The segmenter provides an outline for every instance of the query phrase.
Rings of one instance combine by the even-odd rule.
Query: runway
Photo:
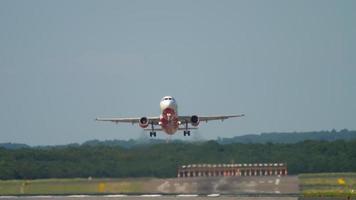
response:
[[[257,196],[261,195],[266,196],[278,196],[282,195],[286,196],[299,194],[299,182],[297,176],[252,176],[248,177],[204,177],[182,178],[170,178],[166,179],[148,178],[107,179],[84,179],[62,180],[39,180],[11,181],[3,182],[0,186],[0,195],[17,196],[52,195],[62,195],[79,194],[94,195],[101,195],[106,198],[122,197],[123,198],[133,198],[130,196],[103,196],[109,194],[116,194],[135,195],[141,197],[151,197],[150,195],[142,196],[142,194],[158,194],[172,196],[182,194],[178,197],[193,197],[189,194],[197,194],[212,197],[216,194],[220,194],[220,196],[232,195],[247,196]],[[66,197],[80,198],[88,196],[67,196]],[[44,199],[47,196],[39,196]]]
[[[177,194],[181,193],[186,194],[225,194],[229,195],[240,194],[295,194],[299,193],[299,182],[297,176],[250,176],[248,177],[202,177],[174,179],[169,179],[161,180],[158,184],[153,182],[148,185],[152,186],[146,191],[154,191],[165,194],[173,193]]]
[[[121,195],[106,195],[100,196],[80,195],[58,196],[0,196],[0,199],[10,199],[8,200],[16,199],[23,200],[35,200],[39,199],[44,200],[111,200],[115,199],[122,200],[143,200],[147,199],[170,200],[176,199],[187,200],[204,200],[208,199],[213,200],[211,199],[228,200],[237,200],[235,199],[244,200],[297,200],[299,197],[280,197],[276,196],[272,197],[255,197],[233,196],[222,196],[218,194],[214,194],[201,196],[192,194],[193,195],[189,195],[185,194],[186,195],[174,195],[170,196],[160,195],[142,195],[134,196],[136,195],[131,196]]]

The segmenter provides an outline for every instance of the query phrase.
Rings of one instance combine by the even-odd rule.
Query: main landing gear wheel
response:
[[[156,132],[150,132],[150,137],[156,137]]]
[[[185,129],[186,129],[183,134],[185,137],[186,135],[190,136],[190,131],[188,129],[188,122],[186,121],[185,125]]]
[[[152,121],[151,125],[151,129],[152,131],[150,133],[150,137],[156,137],[156,132],[154,130],[154,125]]]
[[[183,134],[184,136],[188,135],[186,136],[190,136],[190,131],[184,131]]]

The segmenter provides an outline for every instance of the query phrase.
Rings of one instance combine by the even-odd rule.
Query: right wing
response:
[[[222,120],[222,121],[226,119],[238,117],[242,117],[246,115],[243,114],[239,114],[241,115],[224,115],[208,116],[200,116],[198,115],[200,121],[204,121],[206,122],[214,120]],[[179,116],[179,121],[183,122],[183,123],[185,122],[190,123],[190,120],[191,116]]]
[[[242,114],[239,114],[241,115],[228,115],[212,116],[203,116],[199,117],[200,121],[204,121],[207,122],[213,120],[223,120],[231,118],[239,117],[243,117],[246,115]]]
[[[139,122],[141,118],[117,118],[113,117],[115,118],[97,118],[94,120],[99,121],[107,121],[117,123],[133,123],[131,124],[139,123]],[[157,125],[159,121],[159,117],[147,117],[147,120],[148,118],[150,124],[152,124]]]

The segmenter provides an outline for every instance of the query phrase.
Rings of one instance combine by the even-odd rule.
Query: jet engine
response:
[[[147,117],[141,117],[139,121],[139,125],[141,128],[145,128],[148,127],[149,123],[149,121]]]
[[[198,126],[200,121],[198,116],[197,115],[193,115],[190,120],[192,125],[194,126]]]

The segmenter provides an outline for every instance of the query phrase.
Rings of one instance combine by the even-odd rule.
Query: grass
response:
[[[136,193],[141,192],[145,182],[145,180],[143,179],[81,179],[43,179],[39,180],[14,180],[0,181],[0,195],[25,195],[48,194],[88,194],[111,193]]]
[[[356,173],[315,173],[313,174],[303,174],[299,175],[299,181],[301,193],[305,196],[309,196],[313,197],[320,196],[329,196],[333,197],[338,196],[351,196],[356,197]]]

